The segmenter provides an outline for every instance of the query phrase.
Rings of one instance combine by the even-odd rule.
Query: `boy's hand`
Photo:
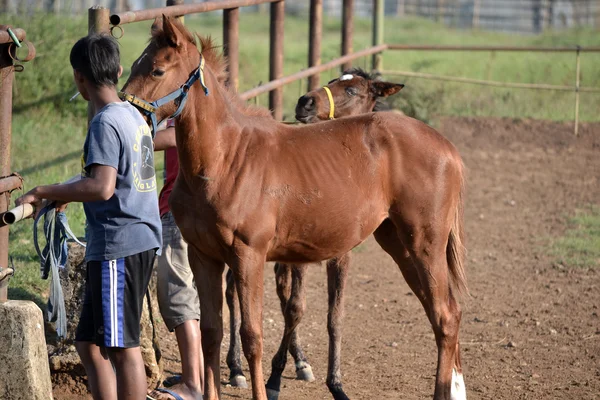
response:
[[[66,209],[69,203],[70,202],[62,202],[58,201],[54,204],[56,204],[56,211],[59,212],[64,212]]]
[[[37,187],[20,197],[15,200],[15,206],[19,206],[23,204],[31,204],[34,208],[34,215],[27,218],[36,218],[39,213],[43,207],[43,199],[37,195]]]

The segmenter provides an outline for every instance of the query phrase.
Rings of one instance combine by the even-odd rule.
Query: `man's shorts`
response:
[[[87,268],[85,295],[75,340],[83,342],[93,342],[102,347],[127,348],[138,347],[140,343],[140,324],[143,302],[152,273],[156,250],[152,249],[147,251],[115,260],[101,261],[88,261]]]
[[[181,324],[189,320],[200,320],[200,308],[197,291],[194,283],[194,279],[188,259],[187,244],[183,239],[180,231],[175,222],[171,212],[168,212],[161,217],[162,226],[163,244],[162,253],[158,259],[157,286],[157,295],[160,312],[168,329],[172,331]]]

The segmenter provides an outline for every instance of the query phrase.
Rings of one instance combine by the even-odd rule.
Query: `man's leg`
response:
[[[85,368],[88,379],[88,386],[93,396],[94,400],[110,400],[117,398],[117,384],[111,362],[106,355],[101,353],[101,348],[94,343],[90,342],[76,342],[75,346]]]
[[[175,331],[182,363],[182,379],[179,383],[168,388],[186,399],[201,399],[203,386],[204,370],[199,324],[200,310],[197,293],[187,255],[187,246],[170,212],[161,217],[163,236],[163,250],[158,259],[157,294],[160,311],[169,331]],[[157,399],[172,399],[170,395],[156,391],[152,391],[151,396]]]

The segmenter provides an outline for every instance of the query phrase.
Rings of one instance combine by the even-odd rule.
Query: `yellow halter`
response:
[[[330,90],[327,86],[322,87],[325,91],[327,95],[329,102],[330,108],[329,115],[329,119],[334,120],[335,106],[332,94]]]

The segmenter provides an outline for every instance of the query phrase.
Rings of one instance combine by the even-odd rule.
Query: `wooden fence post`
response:
[[[323,0],[311,0],[310,7],[309,47],[308,66],[311,67],[321,64],[321,50],[322,28],[322,14]],[[308,78],[308,91],[314,90],[319,86],[320,74],[314,74]]]
[[[372,30],[373,46],[377,46],[383,44],[384,28],[384,0],[374,0],[373,9],[373,23]],[[379,72],[382,68],[382,53],[377,53],[372,56],[372,69]]]
[[[97,33],[110,33],[110,10],[101,6],[92,6],[88,11],[88,34]],[[95,114],[93,106],[90,101],[88,105],[88,125],[90,121],[91,121]]]
[[[575,95],[575,121],[574,132],[575,136],[578,136],[579,126],[579,115],[580,93],[580,49],[578,46],[576,54],[576,72]]]
[[[284,44],[283,40],[284,34],[284,18],[285,2],[282,0],[277,2],[271,3],[270,14],[270,67],[269,80],[274,80],[283,77],[283,52]],[[273,113],[273,117],[277,120],[281,120],[283,116],[283,89],[279,88],[269,92],[269,107]]]
[[[239,82],[239,8],[223,10],[223,29],[224,53],[228,60],[228,85],[232,87],[237,91]]]
[[[343,56],[352,53],[353,49],[353,18],[354,0],[343,0],[342,23],[342,42],[341,55]],[[351,68],[352,64],[351,62],[346,62],[341,67],[342,72],[347,69]]]

